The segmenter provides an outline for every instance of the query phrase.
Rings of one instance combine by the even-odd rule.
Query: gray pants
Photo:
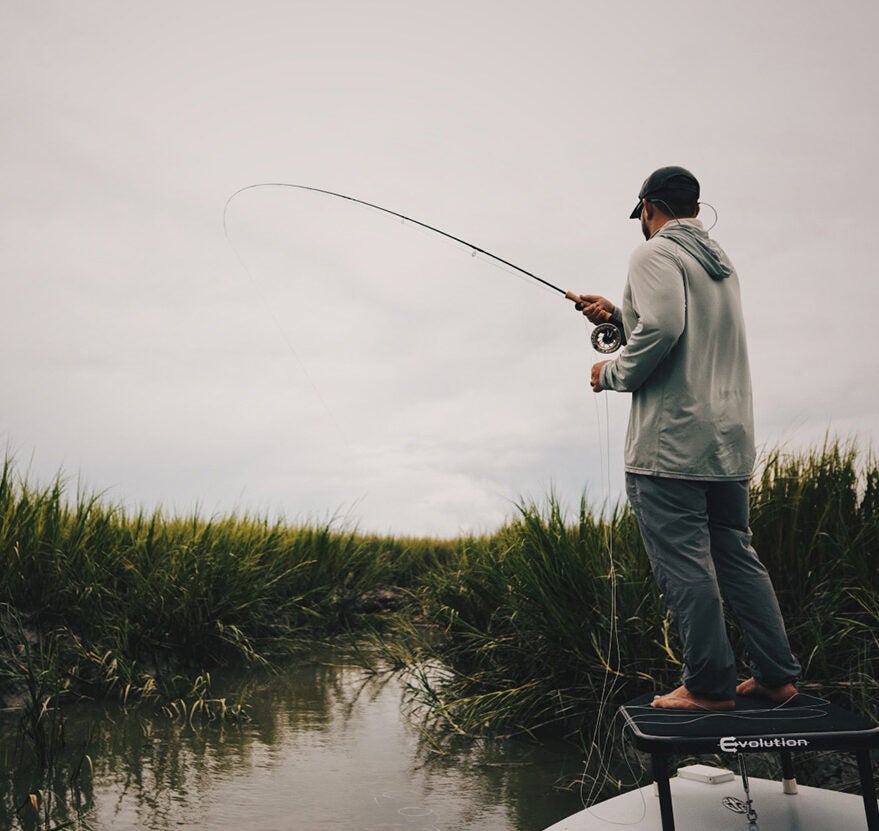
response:
[[[626,492],[636,516],[653,572],[677,627],[683,645],[684,683],[690,692],[709,698],[732,699],[736,684],[736,662],[725,628],[722,599],[729,606],[742,632],[749,654],[752,672],[757,681],[771,688],[798,679],[801,669],[789,645],[777,599],[769,576],[750,543],[748,481],[704,481],[675,479],[626,473]]]

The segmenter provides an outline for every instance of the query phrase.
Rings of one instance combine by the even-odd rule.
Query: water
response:
[[[329,661],[298,666],[277,675],[248,679],[252,721],[239,725],[190,726],[185,721],[134,711],[124,714],[112,705],[67,712],[65,750],[58,758],[57,771],[43,794],[50,802],[51,824],[36,826],[27,793],[36,787],[35,774],[15,749],[18,715],[7,713],[0,721],[4,769],[0,789],[0,828],[42,828],[78,816],[96,830],[199,828],[208,830],[302,831],[448,831],[482,829],[493,831],[538,831],[581,808],[577,791],[557,787],[576,779],[582,754],[572,745],[547,746],[517,741],[450,741],[438,747],[404,711],[402,682],[395,677],[376,678],[332,655]],[[92,759],[93,773],[84,754]]]

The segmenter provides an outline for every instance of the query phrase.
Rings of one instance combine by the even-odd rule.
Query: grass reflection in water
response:
[[[405,713],[403,685],[395,674],[376,675],[344,661],[338,653],[328,652],[318,659],[279,672],[223,679],[231,690],[246,686],[252,719],[241,723],[200,724],[137,711],[125,713],[112,704],[81,706],[67,717],[65,747],[57,752],[52,775],[46,778],[44,791],[55,796],[40,819],[21,809],[32,787],[34,770],[6,758],[8,776],[3,776],[0,827],[23,828],[83,827],[97,829],[238,829],[332,829],[432,831],[483,827],[506,831],[537,831],[578,808],[575,795],[554,789],[556,779],[575,776],[580,753],[570,745],[538,746],[519,741],[453,739],[440,750]],[[15,742],[17,716],[7,714],[2,723],[4,748]],[[87,752],[94,766],[71,785],[71,770]]]

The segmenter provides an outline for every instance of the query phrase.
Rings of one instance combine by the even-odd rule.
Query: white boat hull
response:
[[[784,794],[781,781],[772,781],[748,776],[750,791],[760,831],[864,831],[867,827],[863,800],[860,796],[800,785],[796,795]],[[676,831],[748,831],[747,817],[724,806],[724,797],[733,797],[744,802],[745,796],[740,777],[736,776],[734,780],[718,784],[711,784],[674,777],[670,781]],[[545,831],[661,831],[661,823],[659,801],[652,784],[596,804],[551,826]]]

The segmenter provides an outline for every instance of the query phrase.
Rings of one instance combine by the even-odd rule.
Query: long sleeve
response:
[[[626,344],[616,359],[602,367],[601,382],[603,388],[623,392],[633,392],[642,385],[674,346],[684,329],[686,318],[686,292],[680,264],[671,253],[658,246],[640,246],[633,254],[630,262],[627,293],[635,323],[626,333]]]

